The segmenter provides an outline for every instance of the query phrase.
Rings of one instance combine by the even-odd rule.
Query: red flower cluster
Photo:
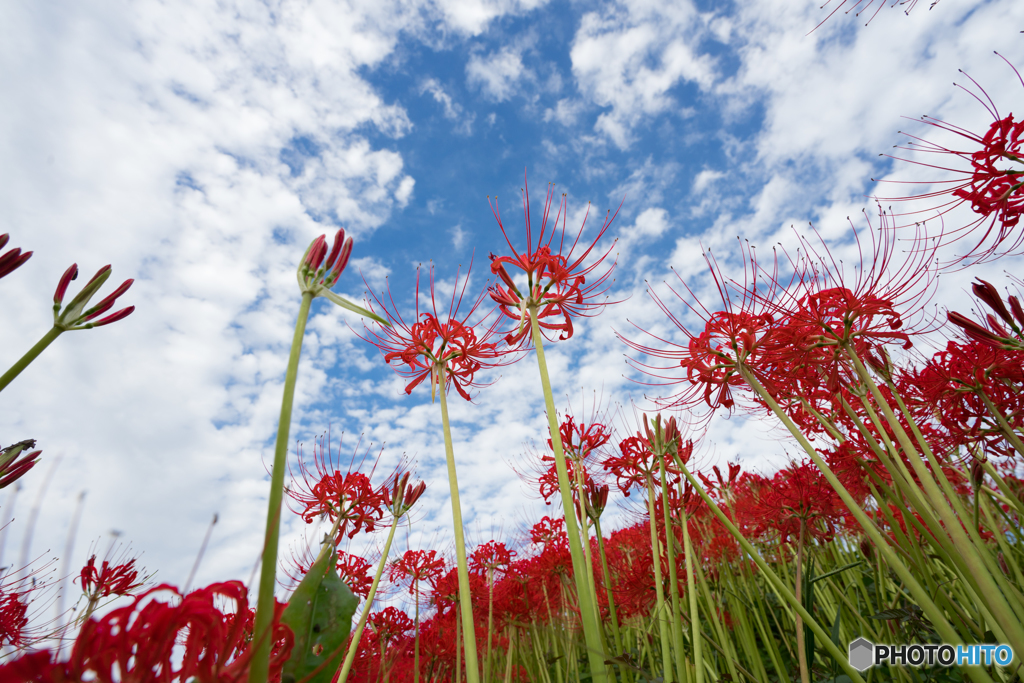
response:
[[[587,279],[610,254],[611,249],[585,263],[616,216],[609,212],[593,242],[580,253],[574,256],[585,226],[586,216],[572,244],[567,244],[565,226],[567,207],[564,193],[551,230],[547,230],[553,196],[553,187],[549,185],[536,245],[533,238],[528,191],[524,178],[523,202],[527,245],[527,251],[520,254],[510,240],[501,219],[496,198],[491,209],[513,256],[498,256],[491,254],[491,271],[503,282],[490,287],[490,294],[504,316],[516,321],[518,327],[505,336],[505,340],[511,346],[516,346],[530,336],[530,310],[536,310],[536,318],[541,330],[559,331],[561,340],[569,339],[574,333],[572,318],[578,316],[593,316],[612,301],[595,301],[610,288],[609,280],[614,264],[587,285]],[[526,277],[526,288],[521,291],[506,269],[506,265],[521,271]],[[562,223],[557,248],[552,248],[560,219]]]
[[[419,273],[417,273],[415,322],[408,324],[398,312],[392,296],[388,293],[390,308],[374,294],[373,299],[390,324],[365,329],[370,337],[364,339],[378,348],[384,355],[384,360],[402,376],[411,380],[404,389],[408,394],[430,376],[432,393],[442,381],[445,392],[451,384],[465,400],[470,400],[468,389],[477,385],[476,374],[482,370],[509,364],[518,358],[505,351],[499,351],[495,342],[489,341],[498,334],[494,327],[485,327],[486,318],[475,323],[470,322],[483,300],[483,293],[478,297],[465,315],[460,319],[458,315],[469,279],[467,272],[460,290],[458,274],[446,316],[439,314],[435,298],[434,271],[430,269],[430,295],[432,312],[419,312]]]
[[[369,476],[357,471],[348,471],[343,474],[331,456],[329,437],[324,435],[314,442],[313,469],[308,468],[301,456],[298,461],[299,477],[293,477],[293,485],[287,489],[289,496],[299,504],[300,508],[294,511],[307,523],[311,523],[319,517],[325,516],[333,522],[342,519],[339,531],[333,540],[336,546],[345,532],[352,538],[360,531],[372,532],[383,517],[386,503],[384,493],[372,487]]]
[[[49,683],[92,681],[111,683],[130,681],[194,681],[198,683],[237,683],[247,678],[252,642],[251,621],[246,588],[238,581],[212,584],[185,595],[165,583],[137,597],[131,605],[113,610],[99,619],[90,619],[82,626],[67,662],[56,661],[56,654],[46,650],[28,654],[0,666],[0,682],[11,681]],[[291,652],[292,633],[278,621],[285,605],[279,604],[275,618],[273,653],[271,659],[271,671],[276,680]],[[222,607],[227,601],[234,608],[225,612]],[[157,600],[157,596],[168,596],[170,601]]]
[[[142,582],[137,581],[139,572],[135,569],[135,558],[115,566],[104,559],[99,570],[95,569],[96,556],[92,555],[80,573],[79,581],[87,597],[91,600],[95,600],[113,595],[118,596],[124,596],[131,595],[134,590],[142,586]]]

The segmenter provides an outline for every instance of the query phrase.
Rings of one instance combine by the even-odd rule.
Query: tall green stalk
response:
[[[269,660],[272,646],[271,629],[274,613],[274,591],[276,575],[282,502],[284,489],[284,476],[292,410],[300,356],[304,332],[314,294],[308,291],[303,292],[291,348],[284,386],[270,487],[266,527],[257,605],[253,631],[255,643],[252,660],[250,664],[249,683],[266,683],[269,675]]]
[[[361,637],[366,625],[384,567],[386,563],[394,536],[401,517],[396,515],[391,526],[376,573],[367,596],[361,616],[357,626],[351,637],[349,647],[338,677],[338,683],[345,683],[352,667]]]
[[[607,682],[606,657],[603,646],[600,625],[595,615],[596,599],[589,584],[586,564],[584,559],[568,477],[566,462],[543,348],[543,339],[537,319],[538,307],[532,306],[529,315],[533,342],[537,352],[538,363],[555,460],[556,468],[573,568],[573,576],[576,586],[584,635],[592,677],[595,683]]]
[[[468,571],[468,567],[458,486],[446,396],[444,376],[446,369],[442,366],[439,371],[441,375],[439,386],[443,430],[453,518],[453,524],[456,543],[456,554],[463,636],[465,649],[467,678],[468,683],[479,683],[479,669]]]
[[[65,330],[55,325],[27,352],[17,361],[2,375],[0,375],[0,392],[12,381]]]

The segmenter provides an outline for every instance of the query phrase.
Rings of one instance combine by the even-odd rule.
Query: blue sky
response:
[[[70,568],[81,568],[92,540],[105,547],[114,529],[165,582],[184,583],[212,513],[220,518],[196,581],[248,578],[260,548],[269,463],[298,295],[293,272],[312,238],[342,225],[356,237],[353,262],[335,290],[355,300],[387,283],[408,312],[416,265],[434,263],[442,293],[475,254],[471,290],[485,286],[488,253],[506,250],[486,198],[497,195],[512,238],[523,240],[520,189],[527,170],[536,207],[549,181],[568,195],[569,227],[577,229],[590,202],[586,236],[593,237],[606,210],[623,207],[604,240],[618,239],[614,298],[626,300],[578,326],[576,338],[549,348],[556,395],[588,410],[596,391],[606,409],[643,397],[614,334],[636,325],[681,340],[644,290],[680,273],[706,294],[701,244],[730,266],[739,235],[766,250],[812,220],[841,254],[849,252],[849,223],[880,191],[870,178],[937,179],[927,171],[878,156],[904,140],[900,130],[942,137],[914,119],[925,113],[983,132],[992,120],[979,103],[952,85],[962,68],[986,88],[1005,114],[1021,102],[1021,84],[993,50],[1024,66],[1024,6],[1011,0],[884,9],[872,23],[840,13],[811,34],[825,14],[814,2],[557,2],[498,0],[171,3],[87,0],[61,6],[15,1],[0,6],[0,229],[35,256],[2,284],[0,365],[8,366],[49,328],[49,299],[61,272],[73,261],[87,274],[111,262],[115,278],[137,278],[124,300],[138,308],[130,318],[108,328],[65,335],[0,396],[0,442],[36,437],[45,457],[17,497],[0,496],[0,516],[13,518],[2,563],[18,562],[30,509],[52,464],[57,462],[32,538],[30,557],[61,556],[78,493],[88,491]],[[430,486],[403,548],[447,547],[451,532],[438,409],[424,389],[404,397],[404,383],[350,327],[362,329],[356,318],[322,301],[315,304],[304,349],[293,435],[306,444],[329,427],[347,457],[360,441],[389,468],[406,455]],[[544,417],[535,361],[530,357],[497,373],[470,405],[453,399],[456,452],[470,541],[507,537],[546,510],[523,489],[511,466],[544,443]],[[704,463],[738,460],[768,472],[791,454],[774,424],[737,417],[713,420],[704,439]],[[966,275],[944,276],[935,303],[967,308]],[[316,536],[296,519],[286,520],[287,546]],[[357,537],[356,551],[377,542]]]

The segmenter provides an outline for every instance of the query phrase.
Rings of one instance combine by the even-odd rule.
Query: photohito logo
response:
[[[957,665],[1007,666],[1013,661],[1013,651],[1009,645],[982,644],[964,645],[934,644],[878,645],[872,643],[864,638],[858,638],[848,644],[849,664],[858,671],[862,672],[875,665],[907,665],[916,667],[938,665],[945,667]]]

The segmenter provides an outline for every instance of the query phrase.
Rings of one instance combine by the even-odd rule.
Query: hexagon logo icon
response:
[[[850,665],[859,672],[864,672],[874,664],[874,645],[869,641],[861,637],[849,643],[848,650]]]

